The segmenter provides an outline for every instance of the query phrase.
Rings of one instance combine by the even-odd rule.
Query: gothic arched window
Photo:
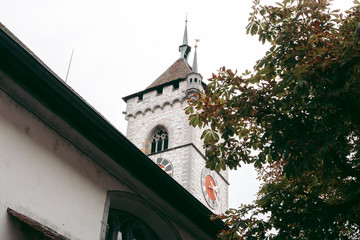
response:
[[[155,234],[153,230],[138,218],[128,213],[117,211],[112,211],[109,216],[109,227],[107,233],[107,239],[112,240],[116,239],[127,240],[156,240],[160,238]]]
[[[155,131],[151,140],[151,153],[154,153],[166,150],[167,148],[168,150],[168,134],[166,130],[162,129],[157,129],[159,130]]]

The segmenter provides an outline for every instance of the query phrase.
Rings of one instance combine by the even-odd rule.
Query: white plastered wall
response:
[[[22,233],[16,229],[15,223],[7,213],[7,208],[11,208],[36,220],[52,228],[59,233],[73,239],[99,239],[107,190],[130,190],[96,164],[79,150],[0,90],[0,230],[0,239],[25,239]]]

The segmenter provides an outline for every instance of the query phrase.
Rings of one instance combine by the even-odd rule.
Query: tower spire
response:
[[[185,24],[185,28],[184,32],[183,41],[182,45],[179,46],[179,50],[181,54],[180,58],[185,58],[186,61],[191,50],[191,48],[192,47],[188,46],[187,27],[187,23],[188,21],[186,16]]]
[[[192,72],[198,73],[197,58],[197,49],[198,45],[196,44],[201,40],[199,39],[195,39],[195,51],[194,55],[192,68]]]
[[[187,28],[187,22],[188,22],[187,18],[187,14],[186,13],[185,27],[183,39],[183,45],[187,45],[188,43]]]

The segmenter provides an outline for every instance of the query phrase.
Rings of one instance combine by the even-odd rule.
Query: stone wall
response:
[[[186,91],[188,87],[186,80],[179,82],[179,88],[175,89],[172,85],[164,86],[161,95],[155,90],[143,94],[142,101],[137,96],[127,100],[126,119],[128,121],[127,134],[127,138],[136,145],[139,149],[148,154],[150,153],[151,134],[154,128],[161,126],[167,130],[169,135],[169,142],[168,151],[161,152],[149,156],[154,161],[158,158],[164,158],[171,161],[173,165],[173,178],[177,181],[207,207],[209,207],[205,202],[201,187],[201,173],[205,165],[205,160],[204,158],[205,152],[201,138],[202,129],[190,127],[187,114],[186,116],[184,109],[188,106],[187,101]],[[220,207],[215,210],[216,213],[224,212],[227,208],[228,202],[228,185],[227,181],[228,177],[227,171],[223,171],[219,176],[219,180],[221,191],[221,200]]]

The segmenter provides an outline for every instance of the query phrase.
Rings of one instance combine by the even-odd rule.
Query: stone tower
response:
[[[127,104],[125,117],[128,122],[127,131],[127,138],[135,145],[145,153],[160,167],[171,176],[201,202],[215,213],[220,213],[227,210],[228,202],[228,175],[227,171],[217,173],[204,168],[205,164],[205,150],[200,137],[203,130],[189,126],[188,116],[183,112],[187,105],[187,99],[197,92],[202,91],[205,85],[202,81],[202,77],[197,71],[197,56],[195,45],[195,53],[194,57],[193,68],[189,65],[187,61],[191,48],[188,44],[187,33],[187,25],[186,23],[184,34],[183,41],[179,48],[181,55],[169,68],[144,90],[122,98]]]

